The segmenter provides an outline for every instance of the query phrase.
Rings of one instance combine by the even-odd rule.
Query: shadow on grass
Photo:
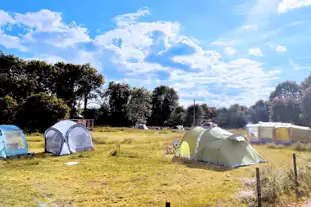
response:
[[[183,164],[188,167],[191,168],[197,168],[202,169],[215,171],[220,172],[231,171],[236,168],[232,168],[221,166],[220,166],[213,164],[202,162],[191,160],[176,156],[175,155],[172,159],[172,162],[176,163]]]

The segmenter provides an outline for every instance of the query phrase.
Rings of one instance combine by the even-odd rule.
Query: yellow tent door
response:
[[[288,128],[284,128],[286,127],[282,128],[276,128],[275,140],[288,140],[290,139],[289,132]]]

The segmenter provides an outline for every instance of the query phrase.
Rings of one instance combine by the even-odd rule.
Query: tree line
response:
[[[195,109],[195,124],[199,125],[207,121],[212,120],[222,127],[227,128],[240,128],[251,122],[266,121],[288,122],[306,126],[311,123],[311,86],[311,74],[300,84],[289,81],[281,82],[270,95],[269,100],[259,100],[251,107],[235,104],[227,108],[225,107],[220,108],[212,107],[207,104],[195,104],[185,108],[179,104],[179,95],[172,87],[161,85],[150,91],[144,88],[131,87],[129,84],[113,82],[108,83],[108,87],[104,89],[104,76],[89,64],[73,64],[60,62],[51,64],[38,60],[25,61],[12,55],[6,55],[0,52],[0,124],[15,124],[27,131],[43,131],[59,120],[67,118],[77,118],[80,113],[86,118],[96,119],[94,124],[121,127],[129,127],[141,122],[150,126],[173,126],[178,125],[191,126],[193,122],[193,115]],[[95,99],[101,99],[100,108],[88,108],[88,103]]]

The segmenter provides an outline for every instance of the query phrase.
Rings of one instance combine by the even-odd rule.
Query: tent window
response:
[[[8,149],[10,150],[19,149],[25,148],[22,136],[20,132],[21,131],[15,131],[11,132],[4,132],[4,139]]]
[[[72,152],[76,152],[83,151],[89,149],[93,149],[93,147],[90,135],[88,131],[84,128],[80,127],[74,127],[70,132],[68,136],[68,141],[70,149]]]
[[[56,154],[60,153],[61,148],[63,143],[62,137],[57,132],[53,130],[49,130],[46,135],[46,147],[47,151],[52,152],[50,153]]]

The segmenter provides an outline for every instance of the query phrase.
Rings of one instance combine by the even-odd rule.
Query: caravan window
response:
[[[9,150],[10,149],[18,149],[25,148],[22,136],[20,132],[21,131],[13,131],[11,132],[4,132],[4,139],[6,144]]]

